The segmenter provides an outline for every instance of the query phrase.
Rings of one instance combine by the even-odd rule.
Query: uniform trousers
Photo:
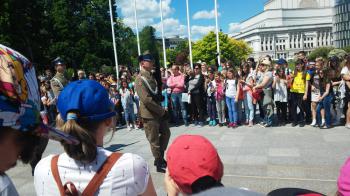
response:
[[[143,117],[143,123],[146,136],[150,144],[151,150],[153,155],[156,160],[162,159],[168,144],[170,136],[170,131],[169,127],[168,120],[160,119],[144,119]]]

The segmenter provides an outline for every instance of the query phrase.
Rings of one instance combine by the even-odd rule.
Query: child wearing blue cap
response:
[[[55,156],[51,155],[41,160],[36,167],[34,175],[34,182],[37,195],[63,195],[67,191],[74,195],[156,195],[147,163],[140,156],[129,153],[124,154],[111,152],[103,148],[103,139],[105,134],[111,127],[115,127],[113,118],[115,117],[114,107],[105,88],[97,82],[92,80],[80,80],[71,83],[65,87],[58,97],[57,105],[59,113],[57,120],[57,126],[64,132],[76,137],[80,143],[79,145],[70,145],[65,143],[61,143],[64,149],[65,153]]]

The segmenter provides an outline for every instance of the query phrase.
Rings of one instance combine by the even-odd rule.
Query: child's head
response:
[[[57,126],[63,131],[75,137],[80,141],[80,145],[70,145],[62,142],[62,144],[67,154],[72,158],[76,160],[88,163],[92,161],[96,158],[97,151],[96,149],[97,145],[102,145],[104,141],[100,141],[113,124],[113,118],[115,114],[112,103],[110,102],[108,93],[100,83],[91,80],[82,80],[71,83],[63,89],[58,98],[57,106],[59,113],[57,120]]]
[[[226,75],[227,79],[234,79],[235,77],[235,73],[234,69],[228,69],[227,74]]]
[[[215,148],[211,142],[203,136],[195,135],[184,135],[177,137],[169,147],[166,158],[168,165],[168,173],[171,179],[173,179],[182,192],[186,194],[194,194],[218,186],[222,186],[221,181],[223,174],[223,164]]]

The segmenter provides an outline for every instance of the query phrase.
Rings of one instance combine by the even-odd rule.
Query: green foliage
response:
[[[55,0],[56,1],[38,0],[2,0],[0,4],[0,42],[19,51],[29,58],[33,62],[42,65],[50,64],[52,60],[58,56],[62,57],[67,63],[69,68],[83,68],[90,72],[98,70],[103,64],[114,67],[114,59],[108,1],[103,0],[85,1]],[[137,56],[135,36],[130,28],[126,27],[121,20],[117,19],[116,7],[113,7],[114,11],[116,40],[119,64],[130,64],[134,62]],[[43,68],[39,66],[38,69]]]
[[[350,53],[350,46],[346,46],[348,47],[345,47],[342,49],[348,53]]]
[[[321,47],[319,48],[318,48],[314,50],[309,54],[308,59],[313,61],[317,58],[319,57],[323,57],[323,58],[327,59],[328,57],[329,52],[335,48],[331,47]]]
[[[332,50],[328,53],[328,57],[336,56],[340,59],[343,59],[347,53],[345,53],[347,52],[341,49],[337,49],[337,48]]]
[[[153,55],[154,59],[155,57],[155,62],[156,66],[159,66],[160,64],[160,60],[159,62],[160,57],[157,43],[155,35],[156,29],[151,26],[147,26],[143,28],[143,29],[140,33],[140,45],[142,52],[143,53],[148,52]]]
[[[221,32],[219,33],[221,57],[234,62],[234,64],[239,64],[243,60],[247,58],[249,54],[251,54],[252,50],[245,42],[240,40],[236,40]],[[200,40],[193,44],[193,61],[195,62],[200,60],[211,64],[215,64],[216,54],[216,34],[213,32],[211,32]]]

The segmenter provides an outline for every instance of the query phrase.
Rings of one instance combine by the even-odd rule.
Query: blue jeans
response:
[[[235,97],[232,98],[226,97],[226,102],[228,110],[229,118],[229,122],[232,123],[237,123],[238,117],[237,111],[236,108]]]
[[[327,96],[323,98],[323,100],[318,103],[316,111],[317,113],[316,117],[317,119],[317,123],[320,124],[321,124],[321,109],[324,109],[325,113],[325,123],[327,127],[331,126],[331,120],[332,118],[331,113],[331,109],[333,97],[332,95],[327,95]]]
[[[245,92],[244,105],[245,113],[245,117],[246,121],[253,121],[254,119],[254,108],[252,96],[247,92]]]
[[[133,103],[131,104],[123,105],[124,109],[124,114],[126,123],[127,122],[129,122],[129,119],[133,124],[135,120],[135,116]]]
[[[207,97],[207,105],[208,115],[210,119],[210,121],[216,120],[216,102],[215,98],[211,97]]]
[[[171,96],[172,103],[173,109],[173,116],[176,123],[179,123],[179,115],[180,111],[182,113],[182,117],[185,123],[187,123],[187,113],[186,108],[184,102],[182,102],[182,93],[172,93]]]

